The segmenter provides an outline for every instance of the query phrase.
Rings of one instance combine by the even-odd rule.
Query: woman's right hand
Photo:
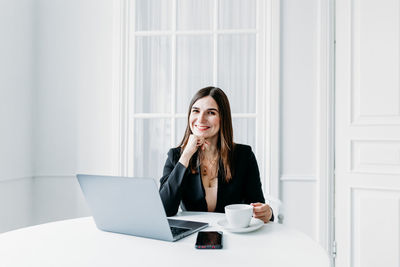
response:
[[[188,142],[180,158],[179,162],[180,162],[186,167],[188,167],[189,162],[194,153],[200,148],[200,149],[204,150],[209,144],[209,143],[204,137],[200,137],[192,134],[189,137],[189,138]]]

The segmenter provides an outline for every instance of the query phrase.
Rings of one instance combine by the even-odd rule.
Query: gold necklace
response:
[[[208,169],[209,167],[210,171],[210,176],[209,178],[210,180],[216,178],[217,176],[218,168],[214,168],[214,167],[218,161],[219,157],[218,155],[212,160],[211,160],[204,155],[202,157],[203,164],[201,164],[201,168],[202,174],[203,176],[207,176],[209,174]],[[209,165],[208,167],[206,166],[205,161],[208,161]],[[211,170],[215,169],[213,170],[216,170],[212,173],[211,174]]]

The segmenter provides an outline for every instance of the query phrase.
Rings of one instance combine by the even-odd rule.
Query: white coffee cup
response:
[[[225,206],[225,212],[229,227],[234,228],[243,228],[248,227],[252,217],[253,213],[253,206],[245,204],[231,204],[233,205],[229,205]]]

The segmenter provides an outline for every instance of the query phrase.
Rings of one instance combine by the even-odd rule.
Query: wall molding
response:
[[[30,179],[34,177],[32,176],[16,176],[14,177],[0,178],[0,183],[3,182],[18,181],[16,180]]]
[[[76,176],[76,174],[55,174],[53,175],[49,174],[45,174],[43,175],[36,175],[32,177],[33,179],[46,178],[75,178]]]
[[[279,180],[282,182],[317,182],[317,177],[313,175],[281,175]]]
[[[19,176],[3,178],[0,178],[0,183],[3,182],[8,182],[21,180],[28,179],[32,179],[32,180],[40,178],[75,178],[76,176],[76,174],[38,174],[40,175],[26,176]]]
[[[266,62],[270,62],[266,66],[266,88],[271,89],[266,92],[264,109],[265,107],[267,112],[263,112],[266,116],[265,121],[264,119],[267,134],[267,138],[264,149],[266,156],[264,165],[270,167],[265,169],[266,181],[269,182],[268,192],[264,186],[264,192],[269,194],[279,199],[281,198],[280,173],[280,156],[281,152],[280,137],[281,133],[280,120],[281,101],[280,90],[280,63],[281,59],[280,50],[280,40],[281,20],[280,15],[281,11],[280,0],[274,0],[270,1],[267,1],[267,12],[269,20],[266,21],[266,45],[267,49],[266,54]]]

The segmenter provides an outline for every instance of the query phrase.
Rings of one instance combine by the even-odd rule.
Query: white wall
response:
[[[112,60],[112,1],[89,1],[37,0],[37,14],[38,18],[36,36],[38,74],[37,91],[35,137],[35,214],[35,223],[87,215],[88,212],[74,174],[83,172],[111,174],[111,134],[111,126]]]
[[[302,1],[290,0],[282,0],[281,5],[282,14],[281,25],[281,87],[282,91],[281,128],[281,197],[284,203],[285,213],[284,223],[301,230],[316,239],[316,204],[317,199],[316,188],[317,179],[316,174],[316,108],[317,76],[318,34],[318,6],[319,0],[306,0]]]
[[[14,203],[12,196],[0,194],[0,206],[11,200],[14,210],[30,210],[27,195],[32,194],[33,223],[87,215],[88,211],[84,203],[74,176],[78,172],[112,174],[111,131],[112,64],[113,12],[113,1],[43,0],[34,0],[15,3],[10,0],[6,4],[20,10],[35,3],[35,9],[25,10],[26,14],[20,17],[12,17],[4,8],[0,8],[1,31],[10,36],[0,51],[11,65],[0,61],[0,67],[8,77],[0,76],[0,83],[14,90],[1,90],[0,109],[1,125],[12,125],[0,133],[0,140],[6,149],[0,151],[1,163],[0,177],[35,176],[31,182],[22,182],[12,190],[24,196]],[[316,100],[318,63],[317,59],[319,0],[282,0],[281,67],[282,104],[281,137],[281,196],[285,206],[285,224],[295,227],[315,238],[318,221],[316,209],[317,196],[316,153]],[[32,130],[30,86],[33,70],[36,78],[33,101],[34,125]],[[11,23],[18,23],[17,30],[12,31],[5,26]],[[36,19],[33,38],[31,26],[32,12]],[[34,158],[31,155],[31,131],[33,135]],[[35,41],[35,49],[33,53],[30,39]],[[15,84],[14,77],[24,77]],[[27,220],[20,214],[20,222]],[[35,67],[31,68],[33,54]],[[3,161],[7,166],[3,171]]]
[[[1,166],[0,178],[13,178],[28,177],[32,175],[31,154],[32,106],[32,86],[33,78],[32,71],[33,57],[32,24],[33,20],[32,13],[32,0],[16,1],[4,1],[0,2],[0,31],[2,35],[0,46],[0,83],[1,87],[0,94],[0,121],[1,119],[0,158]]]
[[[33,0],[7,1],[2,0],[0,4],[0,81],[0,231],[18,228],[30,224],[31,220],[31,201],[32,189],[31,185],[32,169],[32,120],[33,58]]]
[[[74,6],[78,6],[72,1],[46,1],[36,0],[35,56],[36,76],[35,101],[34,154],[35,152],[34,164],[35,176],[46,176],[71,175],[76,167],[77,113],[77,84],[79,84],[79,69],[77,50],[79,41],[76,37],[76,29],[80,29],[75,22]]]
[[[110,154],[109,150],[110,134],[112,78],[112,1],[88,1],[38,0],[37,54],[38,52],[37,64],[39,69],[37,86],[38,96],[38,102],[36,106],[37,118],[35,153],[37,157],[35,161],[36,176],[57,176],[74,175],[77,169],[82,171],[87,170],[106,172],[110,170]]]
[[[0,111],[1,130],[0,135],[0,232],[43,222],[88,215],[88,211],[75,177],[76,172],[111,173],[111,116],[112,64],[112,1],[77,1],[29,0],[23,1],[1,0],[0,5],[0,33],[2,37],[0,44]]]

